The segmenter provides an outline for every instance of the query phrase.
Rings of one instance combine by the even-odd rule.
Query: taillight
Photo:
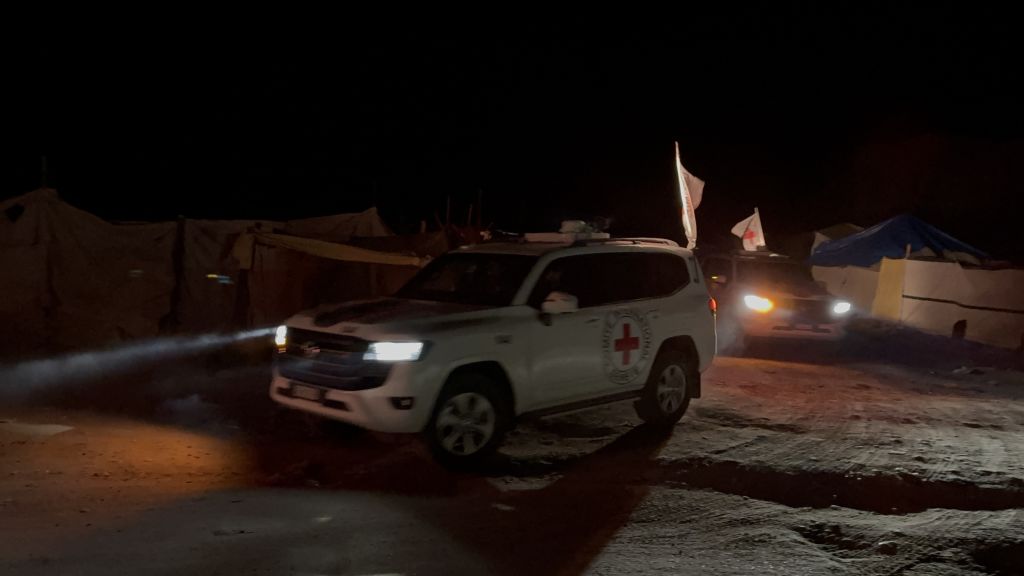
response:
[[[716,316],[717,314],[717,301],[712,297],[710,297],[708,302],[709,308],[712,314]]]

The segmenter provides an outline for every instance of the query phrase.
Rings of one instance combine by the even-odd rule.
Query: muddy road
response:
[[[201,370],[185,365],[163,368],[121,381],[48,398],[46,404],[6,403],[0,410],[0,569],[3,574],[858,574],[1022,574],[1024,567],[1024,380],[1014,361],[986,351],[926,345],[911,348],[886,336],[856,347],[763,346],[740,358],[720,357],[705,377],[704,394],[669,435],[642,428],[627,403],[520,424],[495,464],[475,473],[453,473],[435,466],[416,439],[377,435],[277,411],[265,400],[265,368]]]

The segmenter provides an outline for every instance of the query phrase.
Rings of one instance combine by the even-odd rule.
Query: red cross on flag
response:
[[[744,250],[751,251],[755,251],[766,245],[758,209],[756,207],[754,214],[736,224],[731,230],[732,234],[742,239]]]

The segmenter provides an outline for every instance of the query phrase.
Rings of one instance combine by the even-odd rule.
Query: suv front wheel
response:
[[[502,442],[508,419],[507,408],[498,387],[490,378],[478,373],[455,374],[445,387],[438,399],[431,419],[425,432],[427,442],[437,459],[443,464],[451,466],[471,465],[480,462],[492,454]]]
[[[696,369],[688,355],[674,348],[665,348],[659,354],[651,371],[641,397],[635,405],[638,416],[650,425],[671,427],[681,419],[688,407],[690,400],[691,379],[697,378]]]

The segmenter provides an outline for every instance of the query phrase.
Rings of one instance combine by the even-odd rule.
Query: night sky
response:
[[[397,5],[385,14],[295,14],[257,24],[230,19],[197,27],[199,19],[142,21],[107,31],[39,36],[5,50],[6,123],[0,198],[18,195],[40,185],[40,155],[48,157],[50,183],[67,201],[112,220],[157,220],[177,217],[282,219],[380,207],[387,222],[400,231],[412,231],[452,199],[453,218],[460,221],[482,193],[484,222],[518,232],[551,229],[563,218],[610,216],[614,233],[681,237],[671,144],[679,140],[685,166],[708,183],[697,215],[703,242],[723,239],[731,225],[759,206],[770,245],[788,235],[847,221],[865,225],[908,211],[997,256],[1024,259],[1021,209],[1011,209],[1024,181],[1024,124],[1021,50],[1016,17],[964,3],[874,4],[774,3],[757,8],[676,6],[640,15],[588,10],[570,15],[492,7],[487,12],[405,13]]]

